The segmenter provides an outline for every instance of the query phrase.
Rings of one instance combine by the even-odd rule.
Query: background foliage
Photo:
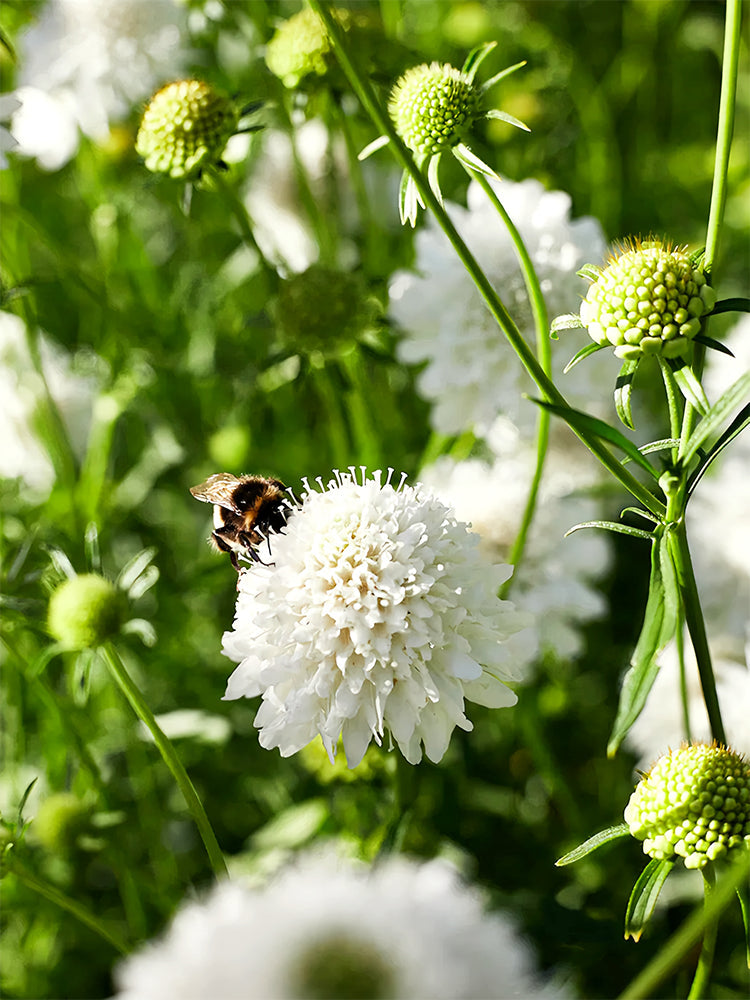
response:
[[[398,831],[401,849],[423,857],[446,852],[490,890],[495,904],[509,909],[536,945],[543,968],[564,967],[583,997],[613,996],[623,987],[688,911],[684,898],[667,905],[638,946],[622,938],[624,905],[644,859],[637,844],[623,841],[571,868],[556,870],[553,860],[597,829],[618,821],[633,786],[633,759],[625,752],[608,761],[605,752],[621,675],[632,649],[647,584],[647,567],[637,540],[617,539],[617,563],[606,585],[612,616],[588,628],[586,653],[574,662],[546,659],[512,712],[473,709],[474,734],[456,733],[442,763],[401,770],[393,755],[372,752],[353,776],[312,749],[288,760],[259,748],[247,702],[221,703],[229,665],[219,651],[234,608],[234,573],[205,544],[208,510],[192,501],[187,488],[218,470],[272,474],[293,485],[345,464],[391,465],[414,476],[430,439],[427,408],[414,392],[414,372],[395,362],[393,332],[382,309],[388,276],[412,260],[412,232],[398,228],[395,196],[375,206],[366,229],[343,202],[340,178],[332,167],[317,223],[332,255],[343,231],[357,248],[363,285],[376,318],[366,338],[343,356],[306,356],[284,340],[275,306],[280,277],[247,264],[231,204],[209,185],[196,189],[188,216],[182,210],[182,187],[147,174],[132,148],[141,108],[101,147],[84,141],[75,159],[55,174],[16,158],[2,176],[2,304],[75,355],[78,368],[98,375],[103,388],[86,457],[77,462],[52,426],[44,431],[59,474],[45,503],[33,505],[18,481],[2,481],[3,655],[2,808],[12,812],[30,780],[38,779],[25,813],[32,818],[60,792],[76,796],[75,820],[32,824],[22,850],[27,866],[141,940],[159,931],[185,892],[210,880],[206,857],[171,778],[100,665],[65,654],[44,666],[46,601],[54,576],[48,550],[61,549],[80,573],[91,566],[86,526],[96,523],[104,573],[113,577],[138,551],[153,547],[159,581],[132,610],[152,623],[158,638],[151,649],[132,636],[119,646],[156,714],[192,708],[229,721],[228,732],[183,738],[176,743],[224,848],[242,870],[264,872],[285,853],[317,838],[344,837],[364,856],[374,856],[398,803],[411,803]],[[473,148],[512,180],[534,177],[573,196],[573,215],[595,214],[612,240],[630,233],[667,233],[694,247],[703,241],[709,199],[720,73],[723,5],[702,0],[457,3],[408,0],[356,6],[381,13],[393,46],[384,53],[383,86],[404,66],[433,59],[461,65],[467,49],[497,38],[488,73],[525,58],[529,66],[503,84],[502,107],[530,124],[532,136],[490,123]],[[3,881],[2,988],[7,997],[96,997],[109,995],[113,954],[87,929],[10,876]],[[296,3],[225,3],[222,17],[193,38],[195,73],[244,98],[266,102],[258,122],[287,129],[290,96],[264,66],[261,46]],[[750,144],[735,143],[720,266],[723,295],[738,294],[748,265],[748,159]],[[742,953],[728,913],[716,963],[723,996],[742,996]],[[39,5],[7,2],[0,15],[3,33],[13,42]],[[257,134],[247,160],[229,169],[230,188],[251,179],[265,139]],[[356,150],[374,138],[368,119],[347,104],[348,127]],[[308,100],[305,114],[335,122],[337,97],[320,92]],[[444,195],[460,201],[466,180],[446,164]],[[393,191],[397,169],[379,153],[382,187]],[[2,53],[2,92],[13,88],[15,65]],[[748,107],[740,108],[740,132],[748,133]]]

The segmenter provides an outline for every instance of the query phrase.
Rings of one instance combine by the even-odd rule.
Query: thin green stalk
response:
[[[325,360],[321,360],[320,364],[315,366],[312,372],[313,383],[321,401],[322,408],[327,418],[326,424],[330,442],[334,464],[339,468],[345,469],[350,463],[352,458],[348,427],[341,404],[341,395],[334,386]]]
[[[727,178],[734,123],[740,47],[741,11],[741,0],[727,0],[726,5],[724,42],[722,62],[722,74],[714,171],[706,239],[706,247],[704,265],[707,272],[711,274],[717,257],[719,240],[727,197]]]
[[[689,709],[689,699],[686,674],[684,654],[684,640],[682,622],[680,622],[675,634],[675,643],[679,669],[680,698],[681,702],[683,718],[683,730],[684,738],[688,743],[692,743],[692,738],[690,714]]]
[[[535,324],[537,358],[545,374],[551,379],[552,372],[548,313],[537,274],[527,249],[519,232],[486,176],[480,172],[469,171],[480,185],[504,222],[515,248],[525,282]],[[499,596],[506,600],[514,583],[518,578],[519,567],[523,560],[528,536],[536,509],[549,440],[550,413],[542,408],[537,419],[536,460],[535,468],[518,532],[508,555],[508,563],[514,567],[513,574],[500,589]]]
[[[69,913],[96,933],[122,954],[126,954],[131,950],[126,942],[115,932],[110,929],[93,913],[83,905],[67,896],[51,884],[41,879],[26,868],[23,864],[13,857],[11,852],[11,859],[8,863],[9,870],[22,883],[40,895]]]
[[[255,237],[251,220],[247,209],[234,188],[221,171],[216,170],[212,172],[211,177],[227,203],[233,214],[240,230],[243,239],[247,246],[257,254],[261,267],[267,271],[275,273],[275,268],[268,262]]]
[[[430,209],[480,292],[496,321],[545,399],[563,407],[569,408],[567,401],[547,376],[486,276],[453,225],[447,213],[434,194],[422,172],[418,170],[383,109],[369,81],[353,64],[343,42],[341,30],[324,3],[319,0],[309,0],[310,5],[322,18],[333,44],[338,59],[354,91],[380,131],[388,136],[393,153],[400,165],[411,174],[424,204]],[[628,471],[599,439],[582,429],[574,432],[621,484],[649,510],[660,517],[665,511],[664,504]]]
[[[715,918],[709,921],[705,929],[698,964],[690,991],[687,1000],[698,1000],[706,996],[711,974],[717,936],[719,917]],[[711,895],[715,887],[716,878],[713,866],[709,864],[702,871],[704,882],[704,907],[708,907]]]
[[[184,797],[189,810],[197,826],[207,852],[213,870],[216,877],[228,876],[226,864],[213,830],[194,786],[171,743],[159,726],[154,716],[115,648],[112,644],[106,644],[100,649],[103,657],[116,682],[130,703],[138,718],[147,726],[162,757],[173,776]]]
[[[695,945],[710,926],[718,920],[721,914],[732,902],[735,894],[747,881],[750,870],[750,851],[746,851],[737,860],[712,892],[710,899],[704,899],[703,905],[696,908],[666,943],[659,949],[654,957],[619,996],[618,1000],[649,1000],[655,996],[664,995],[663,991],[657,991],[657,987],[677,968],[685,956]]]
[[[695,578],[683,519],[676,527],[672,537],[676,540],[672,551],[684,608],[685,619],[694,649],[703,695],[711,728],[712,738],[721,744],[726,745],[726,738],[716,688],[706,630]]]

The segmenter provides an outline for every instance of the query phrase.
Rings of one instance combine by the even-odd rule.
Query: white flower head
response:
[[[639,766],[647,767],[668,748],[677,749],[685,740],[710,743],[712,736],[694,654],[686,634],[685,651],[685,684],[689,730],[686,726],[678,652],[673,642],[659,656],[659,672],[643,709],[626,737],[626,745],[639,755]],[[715,675],[717,694],[728,747],[750,757],[750,632],[746,643],[738,636],[721,636],[711,643],[712,664]]]
[[[280,873],[268,886],[253,890],[235,882],[219,884],[205,900],[187,902],[178,912],[164,938],[127,958],[115,973],[118,1000],[297,1000],[317,998],[369,997],[396,1000],[467,1000],[542,996],[535,980],[532,954],[505,916],[486,912],[480,893],[461,882],[454,869],[439,860],[421,864],[395,856],[372,868],[313,853]],[[545,989],[544,997],[558,995]]]
[[[4,125],[0,124],[0,169],[7,169],[8,163],[6,153],[14,150],[18,146],[18,142]],[[0,122],[7,122],[13,113],[17,111],[21,103],[17,96],[10,94],[0,94]]]
[[[606,602],[595,584],[609,569],[612,545],[604,533],[581,531],[565,538],[565,533],[573,524],[603,516],[600,503],[583,492],[586,482],[585,455],[581,448],[572,454],[551,449],[548,455],[537,506],[527,542],[525,556],[514,582],[513,599],[519,609],[530,613],[536,622],[542,652],[550,652],[562,659],[580,654],[583,645],[579,626],[606,613]],[[457,462],[446,455],[420,473],[420,479],[480,535],[480,551],[488,561],[507,560],[521,524],[536,460],[535,447],[502,417],[503,435],[497,422],[491,433],[498,451],[493,463],[475,457]]]
[[[526,429],[537,419],[534,405],[522,399],[522,394],[535,389],[452,247],[433,220],[417,234],[414,272],[397,272],[390,283],[390,314],[403,331],[398,354],[405,363],[427,363],[416,381],[421,395],[433,404],[431,422],[440,433],[453,434],[472,428],[482,436],[500,413]],[[584,263],[604,259],[607,247],[601,225],[592,217],[570,220],[571,197],[562,192],[547,192],[539,181],[527,180],[520,183],[490,181],[525,243],[538,274],[550,317],[577,309],[587,284],[575,274]],[[450,217],[505,303],[523,335],[533,344],[534,326],[522,275],[509,234],[477,181],[469,184],[466,208],[453,204],[446,205]],[[574,352],[564,338],[552,344],[553,374],[573,406],[592,409],[600,399],[611,407],[609,385],[614,381],[617,365],[597,353],[564,377],[560,374]]]
[[[136,103],[149,96],[159,84],[182,73],[186,58],[182,38],[187,21],[184,6],[172,0],[48,0],[40,15],[19,40],[19,98],[23,104],[13,119],[12,131],[22,155],[35,158],[44,169],[57,170],[76,153],[80,132],[100,142],[107,138],[111,122],[124,119]]]
[[[495,595],[511,569],[485,563],[478,554],[478,540],[445,504],[419,486],[394,485],[378,471],[358,482],[353,468],[316,492],[306,481],[302,507],[290,519],[285,532],[272,537],[272,565],[254,565],[241,576],[233,631],[224,635],[224,653],[240,664],[229,679],[225,698],[264,697],[255,719],[261,745],[291,756],[319,735],[331,759],[341,735],[349,767],[358,765],[373,737],[379,744],[387,731],[410,763],[418,763],[424,751],[433,762],[442,759],[456,725],[468,732],[473,727],[464,713],[465,699],[491,707],[511,706],[517,698],[504,682],[519,680],[530,653],[524,629],[528,619]]]
[[[96,388],[96,379],[91,375],[78,374],[73,368],[71,356],[43,336],[39,343],[43,379],[33,366],[27,343],[25,325],[20,318],[10,313],[0,312],[0,477],[21,478],[31,493],[42,499],[51,490],[55,477],[54,468],[35,426],[35,418],[46,391],[57,408],[74,452],[80,457],[85,450]]]

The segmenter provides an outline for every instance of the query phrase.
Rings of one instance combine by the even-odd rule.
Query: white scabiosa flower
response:
[[[331,759],[341,736],[349,766],[357,766],[373,737],[379,744],[387,732],[409,762],[418,763],[424,751],[433,762],[442,759],[454,728],[472,729],[464,711],[465,699],[494,708],[515,704],[516,696],[504,682],[520,680],[529,654],[527,636],[518,636],[528,619],[495,595],[511,569],[488,564],[478,555],[478,540],[445,504],[418,486],[394,485],[377,470],[372,479],[356,480],[352,469],[316,492],[305,485],[302,508],[291,516],[285,532],[272,537],[272,565],[254,565],[241,576],[233,630],[224,635],[224,653],[239,664],[228,683],[225,699],[263,696],[255,721],[261,745],[291,756],[319,735]]]
[[[223,883],[202,901],[184,903],[162,941],[154,942],[125,960],[115,972],[118,1000],[227,1000],[242,997],[246,1000],[347,1000],[352,997],[391,1000],[475,1000],[479,998],[541,997],[535,977],[532,954],[505,916],[486,912],[479,892],[462,883],[453,869],[443,862],[416,863],[397,856],[371,868],[325,855],[311,855],[280,873],[267,887],[252,890],[237,883]],[[558,995],[546,989],[545,998]]]
[[[530,613],[536,623],[541,652],[550,653],[562,659],[578,655],[583,647],[579,626],[606,613],[606,601],[596,585],[611,564],[611,543],[602,532],[580,531],[565,539],[564,534],[573,524],[603,516],[600,503],[585,494],[586,454],[580,449],[572,454],[550,451],[524,558],[514,582],[513,599],[519,609]],[[489,562],[506,561],[519,529],[536,461],[534,445],[522,437],[516,428],[501,418],[491,433],[498,452],[494,462],[473,458],[457,462],[446,456],[421,472],[420,479],[457,512],[456,516],[469,523],[481,539],[480,550]]]
[[[685,687],[689,730],[686,724],[678,655],[673,642],[659,656],[660,670],[641,713],[626,737],[626,744],[638,757],[638,767],[646,767],[669,748],[675,749],[688,738],[709,743],[712,738],[694,655],[686,634],[685,665]],[[744,643],[736,637],[724,636],[711,642],[712,662],[715,675],[718,699],[728,745],[737,752],[750,756],[750,642]]]
[[[23,320],[13,314],[0,312],[0,451],[0,476],[10,479],[20,478],[35,497],[42,498],[49,493],[55,478],[53,466],[35,426],[35,419],[42,398],[47,391],[59,412],[74,451],[80,456],[85,449],[97,382],[93,376],[75,373],[70,355],[44,338],[40,339],[40,354],[44,381],[31,363]]]
[[[7,153],[17,148],[18,143],[4,124],[0,124],[0,169],[4,169],[8,167]],[[20,101],[14,94],[0,94],[0,122],[8,122],[11,116],[20,106]]]
[[[482,435],[500,413],[525,429],[533,425],[537,409],[520,396],[535,389],[447,239],[432,219],[427,226],[417,234],[414,272],[397,272],[391,280],[389,312],[403,333],[397,352],[403,362],[426,365],[417,379],[420,394],[433,404],[431,422],[440,433],[453,434],[471,428]],[[527,180],[520,183],[492,182],[499,197],[524,240],[539,276],[550,318],[577,309],[587,284],[575,273],[586,261],[604,258],[607,246],[600,224],[592,217],[570,220],[571,197],[562,192],[547,192],[539,181]],[[524,336],[533,344],[534,326],[523,279],[509,234],[478,183],[469,184],[466,209],[450,203],[446,207],[459,232],[498,291]],[[597,399],[610,399],[601,387],[610,385],[617,372],[616,362],[595,355],[563,377],[561,373],[571,356],[570,345],[562,341],[552,343],[554,376],[572,405],[590,409]]]
[[[182,73],[186,58],[182,40],[186,22],[185,6],[170,0],[47,0],[39,17],[19,39],[19,98],[23,104],[14,116],[12,130],[21,154],[35,158],[44,169],[59,170],[76,152],[80,132],[98,141],[106,140],[111,122],[125,119],[134,105],[150,95],[157,85]]]

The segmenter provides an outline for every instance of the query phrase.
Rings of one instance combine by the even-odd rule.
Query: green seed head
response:
[[[331,43],[323,22],[314,11],[306,8],[290,18],[281,25],[267,44],[265,58],[268,69],[290,89],[297,87],[302,79],[310,74],[319,77],[324,76],[332,64]],[[334,15],[345,28],[347,18],[345,12],[337,11]]]
[[[481,115],[481,90],[475,86],[467,75],[447,64],[419,65],[408,70],[394,86],[389,101],[388,109],[398,135],[417,156],[426,158],[455,146]]]
[[[188,179],[195,176],[200,170],[218,161],[227,141],[237,128],[238,114],[231,101],[207,84],[197,80],[185,80],[168,84],[154,95],[144,113],[136,140],[136,150],[144,158],[146,167],[153,172],[166,174],[175,179]]]
[[[279,330],[288,347],[305,354],[315,351],[330,353],[355,339],[367,322],[367,306],[360,280],[355,275],[316,265],[282,283],[276,304],[275,313]]]
[[[643,852],[660,860],[681,856],[686,868],[701,868],[741,846],[750,847],[750,764],[740,755],[722,746],[695,744],[668,753],[661,757],[636,787],[625,810],[624,817],[632,835],[643,842]]]
[[[115,635],[119,629],[122,619],[122,597],[111,582],[96,574],[83,574],[67,580],[54,591],[50,600],[48,612],[48,632],[65,647],[72,650],[78,650],[97,647]]]
[[[620,255],[613,258],[590,287],[580,311],[580,317],[593,341],[601,345],[612,345],[618,357],[635,361],[645,355],[660,355],[670,358],[686,355],[692,340],[700,330],[700,318],[713,309],[717,297],[706,281],[705,273],[693,264],[684,248],[673,248],[656,240],[625,247]]]

